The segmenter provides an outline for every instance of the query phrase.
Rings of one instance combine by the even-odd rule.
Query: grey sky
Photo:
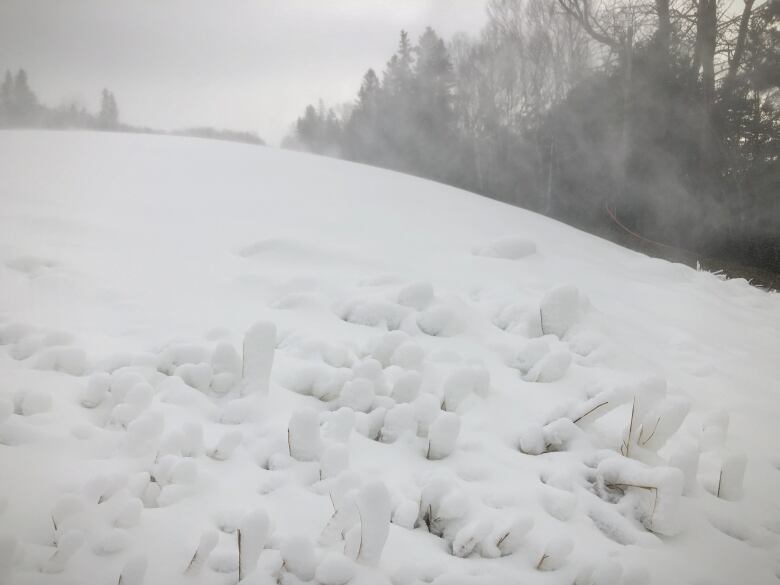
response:
[[[477,32],[485,20],[483,0],[20,0],[0,0],[0,69],[25,67],[40,98],[52,106],[74,98],[94,110],[101,88],[108,87],[116,94],[124,122],[164,128],[205,125],[255,131],[270,142],[277,143],[304,106],[320,97],[331,104],[351,100],[367,67],[381,69],[396,46],[399,29],[405,28],[415,39],[429,23],[446,39],[458,31]]]

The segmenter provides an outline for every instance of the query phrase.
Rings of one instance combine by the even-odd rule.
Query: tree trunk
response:
[[[713,134],[712,118],[715,95],[715,83],[714,60],[716,44],[717,22],[717,0],[699,0],[697,14],[696,59],[701,70],[701,99],[699,151],[699,188],[703,194],[712,194],[716,182],[713,174],[715,170],[714,143],[716,138]]]
[[[716,45],[717,19],[716,0],[699,0],[697,15],[697,52],[698,60],[701,70],[701,94],[704,113],[709,118],[713,107],[715,93],[714,89],[715,83],[714,60]]]
[[[664,61],[664,65],[668,66],[672,31],[670,16],[670,0],[656,0],[656,13],[658,18],[657,39],[660,55]]]
[[[724,84],[724,88],[731,89],[735,82],[737,73],[741,64],[745,49],[754,0],[744,0],[745,2],[740,21],[740,25],[733,55],[729,63],[729,69]]]

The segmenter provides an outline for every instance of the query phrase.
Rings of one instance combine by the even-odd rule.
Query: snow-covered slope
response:
[[[234,584],[242,577],[246,583],[549,584],[777,584],[780,573],[780,296],[637,254],[548,219],[439,184],[349,163],[270,149],[193,139],[128,135],[1,131],[0,136],[0,548],[0,583],[141,584]]]

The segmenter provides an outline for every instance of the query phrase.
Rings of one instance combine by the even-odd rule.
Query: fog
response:
[[[96,109],[102,88],[108,87],[116,94],[124,123],[166,129],[203,125],[256,132],[269,143],[277,143],[306,104],[316,96],[335,104],[352,98],[367,67],[381,68],[388,54],[395,48],[397,32],[404,27],[415,37],[429,24],[447,38],[458,31],[477,32],[485,20],[484,3],[473,0],[347,0],[332,2],[300,0],[244,0],[225,2],[202,0],[117,1],[89,0],[3,0],[0,4],[0,70],[26,67],[40,100],[52,105],[75,100],[91,110]]]
[[[79,128],[184,134],[293,148],[388,168],[446,183],[546,215],[639,250],[671,260],[759,279],[772,287],[780,270],[780,201],[778,197],[780,113],[780,0],[439,0],[245,1],[165,0],[161,2],[39,1],[6,0],[0,7],[0,68],[7,70],[0,93],[0,127]]]

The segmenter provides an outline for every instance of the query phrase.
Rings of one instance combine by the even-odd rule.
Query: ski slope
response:
[[[2,131],[0,146],[0,583],[116,585],[274,583],[365,584],[722,585],[780,583],[780,295],[632,252],[539,215],[435,183],[370,167],[274,149],[187,138],[79,132]]]

